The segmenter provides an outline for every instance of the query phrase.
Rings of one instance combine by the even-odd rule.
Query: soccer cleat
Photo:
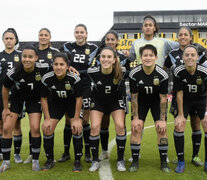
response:
[[[172,162],[172,164],[177,164],[178,162],[178,158],[176,157]]]
[[[81,161],[79,160],[75,160],[74,163],[73,171],[76,172],[80,172],[82,169],[81,165]]]
[[[178,173],[183,173],[185,168],[185,162],[183,161],[178,161],[177,168],[176,166],[175,172]]]
[[[66,161],[71,159],[70,154],[69,152],[69,154],[63,153],[62,157],[57,161],[61,163],[62,162],[66,162]]]
[[[205,162],[204,166],[204,170],[207,174],[207,162]]]
[[[51,159],[47,159],[47,160],[44,165],[42,169],[43,171],[47,171],[55,166],[55,162],[52,160]]]
[[[0,173],[4,172],[10,168],[10,162],[8,161],[9,162],[3,161],[2,165],[0,167]]]
[[[121,172],[126,171],[125,163],[124,160],[120,160],[122,161],[117,161],[117,170]]]
[[[3,159],[3,155],[4,154],[0,153],[0,161],[4,160]]]
[[[191,162],[197,167],[199,166],[203,166],[203,163],[200,158],[195,156],[192,160]]]
[[[92,164],[90,168],[89,169],[90,172],[94,172],[98,170],[100,167],[100,163],[97,161],[92,161]]]
[[[137,161],[132,161],[132,163],[129,168],[129,172],[134,172],[138,170],[139,166],[139,162]]]
[[[104,149],[99,157],[99,161],[100,159],[101,161],[109,158],[108,151],[104,151]]]
[[[32,155],[30,154],[27,159],[22,163],[24,164],[28,164],[32,162]]]
[[[39,160],[32,160],[32,170],[35,171],[40,171],[41,169],[39,164]]]
[[[167,164],[167,160],[166,162],[161,162],[161,168],[162,172],[169,173],[171,171]]]
[[[18,164],[23,162],[22,158],[21,158],[20,154],[14,154],[14,159],[15,163],[17,163]]]
[[[92,162],[91,157],[91,155],[89,154],[85,154],[85,162],[87,163],[91,163]]]

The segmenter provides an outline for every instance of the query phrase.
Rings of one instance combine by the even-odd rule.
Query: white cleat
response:
[[[123,159],[122,161],[118,161],[117,164],[117,170],[121,172],[126,171],[125,163]]]
[[[20,154],[14,154],[14,159],[15,163],[17,163],[18,164],[23,162],[22,158],[21,158]]]
[[[35,171],[40,171],[41,169],[39,164],[39,160],[32,160],[32,170]]]
[[[90,168],[89,169],[90,172],[94,172],[98,170],[100,167],[100,163],[97,161],[92,161],[92,164]]]
[[[9,169],[10,167],[10,162],[8,161],[3,161],[2,165],[0,167],[0,173],[2,173]]]
[[[32,162],[32,155],[29,155],[27,159],[22,163],[24,164],[28,164]]]
[[[99,161],[100,159],[101,161],[109,158],[108,151],[105,151],[103,150],[99,157]]]

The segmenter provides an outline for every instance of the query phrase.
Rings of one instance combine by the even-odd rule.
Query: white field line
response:
[[[109,159],[105,159],[107,160],[100,161],[100,165],[99,174],[100,180],[114,180],[110,166]],[[108,148],[109,158],[110,156],[111,151],[116,144],[116,138],[115,138],[109,143]],[[151,126],[144,127],[144,129],[148,129],[153,127],[156,125],[149,125]],[[166,124],[172,124],[175,122],[169,122]],[[127,133],[127,136],[131,134],[131,131]]]

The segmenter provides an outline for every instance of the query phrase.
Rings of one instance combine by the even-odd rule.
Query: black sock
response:
[[[160,157],[161,162],[166,162],[167,158],[168,144],[160,145],[158,143],[158,146]]]
[[[3,156],[3,160],[10,160],[10,155],[12,143],[12,138],[7,139],[3,138],[2,137],[1,144]]]
[[[0,134],[0,154],[2,154],[1,147],[2,134]]]
[[[184,161],[184,132],[178,132],[174,131],[174,140],[176,151],[178,158],[179,161]]]
[[[201,143],[202,134],[201,130],[197,130],[199,131],[194,131],[192,132],[192,136],[193,150],[193,154],[192,159],[196,156],[198,156],[199,151]]]
[[[85,146],[85,154],[90,154],[89,138],[90,134],[90,126],[88,123],[87,125],[83,125],[83,134]]]
[[[73,144],[74,148],[75,160],[80,160],[82,155],[83,144],[83,140],[82,136],[84,135],[80,134],[82,135],[73,135]]]
[[[106,151],[108,150],[108,146],[109,132],[108,128],[106,129],[101,129],[100,132],[100,136],[102,148],[105,152]]]
[[[205,162],[207,162],[207,132],[205,132]]]
[[[49,136],[44,135],[44,147],[47,159],[54,160],[54,134],[53,134]]]
[[[38,160],[39,158],[41,143],[41,137],[31,137],[32,149],[32,156],[34,160]]]
[[[131,150],[132,154],[133,162],[137,162],[139,159],[139,154],[141,145],[139,144],[130,144],[131,146]]]
[[[121,161],[124,159],[124,155],[126,140],[126,135],[121,136],[117,135],[116,136],[117,150],[117,157],[118,155],[117,161]]]
[[[98,158],[99,144],[99,138],[101,137],[97,136],[89,136],[90,147],[92,152],[93,160],[94,161],[98,161],[99,159]]]
[[[14,154],[20,154],[21,147],[22,143],[22,135],[18,135],[20,136],[13,136],[14,146]]]
[[[31,129],[29,132],[29,154],[32,155],[32,148],[31,137],[32,139],[31,134]]]
[[[65,154],[69,154],[70,145],[72,136],[71,126],[69,125],[65,125],[64,130],[64,152]]]

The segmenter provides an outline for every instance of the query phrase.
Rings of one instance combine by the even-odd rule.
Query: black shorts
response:
[[[65,114],[66,113],[68,113],[69,118],[73,118],[75,114],[76,102],[74,101],[75,102],[65,103],[57,103],[54,101],[48,101],[48,105],[49,109],[50,118],[61,120],[62,118]],[[80,118],[82,118],[82,113],[81,111]]]
[[[24,102],[25,103],[26,111],[28,114],[35,113],[39,113],[43,112],[41,110],[41,105],[40,101],[31,99],[32,100],[25,100],[27,101],[20,100],[16,98],[11,98],[10,107],[10,111],[15,113],[17,114],[21,114],[23,110],[24,106]]]
[[[126,106],[124,98],[117,100],[112,103],[107,104],[99,101],[95,99],[92,99],[91,101],[91,105],[90,110],[96,110],[102,112],[107,115],[108,115],[112,112],[116,110],[122,109],[125,110],[126,108]]]
[[[184,99],[183,104],[184,117],[187,119],[188,115],[195,115],[195,113],[199,116],[200,120],[204,119],[206,108],[206,98],[204,98],[204,99],[196,101],[185,101]]]
[[[83,87],[83,109],[89,109],[90,108],[91,100],[91,90],[90,86],[87,86]]]
[[[138,111],[139,119],[145,121],[147,115],[150,108],[151,112],[152,116],[153,116],[154,122],[160,120],[160,101],[158,101],[153,103],[149,103],[139,102],[138,105]]]

